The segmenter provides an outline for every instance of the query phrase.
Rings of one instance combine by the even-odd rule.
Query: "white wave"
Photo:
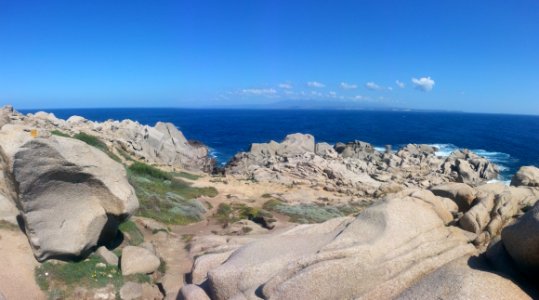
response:
[[[437,148],[438,149],[435,153],[435,155],[445,157],[449,156],[451,153],[460,148],[452,144],[429,144],[429,146],[432,146]]]
[[[502,183],[507,186],[511,185],[510,184],[510,180],[504,180],[495,179],[487,181],[487,183]]]
[[[374,148],[376,151],[384,153],[385,151],[385,147],[383,147],[375,146]]]

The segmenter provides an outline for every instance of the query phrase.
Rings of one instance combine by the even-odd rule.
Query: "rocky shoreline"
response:
[[[499,177],[499,169],[495,164],[468,150],[458,150],[445,157],[437,156],[434,146],[410,144],[396,150],[377,151],[368,143],[357,141],[336,144],[316,143],[315,137],[307,134],[289,134],[282,142],[254,143],[248,151],[235,154],[219,175],[205,145],[188,140],[173,124],[160,122],[151,127],[130,120],[95,122],[74,116],[64,121],[46,112],[24,115],[7,106],[0,110],[0,223],[0,235],[26,235],[36,281],[44,293],[33,298],[82,299],[292,299],[469,299],[473,298],[528,299],[539,297],[537,277],[539,271],[539,169],[532,166],[522,167],[513,177],[509,186],[491,181]],[[79,287],[58,275],[75,265],[88,265],[88,271],[82,271]],[[25,299],[7,282],[0,284],[0,299]]]

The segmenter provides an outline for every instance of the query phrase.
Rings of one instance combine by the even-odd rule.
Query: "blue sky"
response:
[[[353,102],[407,108],[457,110],[465,111],[539,114],[539,1],[397,1],[206,1],[202,0],[184,1],[48,1],[0,0],[0,103],[11,103],[18,108],[90,107],[223,107],[301,101]]]

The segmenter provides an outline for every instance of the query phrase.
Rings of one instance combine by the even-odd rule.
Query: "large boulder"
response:
[[[141,247],[131,246],[126,246],[122,251],[121,261],[121,265],[122,275],[126,276],[134,274],[146,274],[155,272],[159,268],[160,264],[160,259],[153,253],[147,249]]]
[[[7,124],[0,133],[0,144],[11,163],[9,167],[18,191],[17,204],[20,209],[26,232],[36,258],[41,261],[50,258],[72,258],[84,255],[98,244],[106,242],[114,238],[116,234],[118,223],[133,213],[138,207],[138,201],[133,189],[128,183],[123,166],[109,158],[105,153],[83,142],[73,139],[53,136],[48,138],[34,138],[22,128],[17,127],[7,128]]]
[[[475,253],[475,248],[469,244],[469,237],[461,230],[455,227],[446,227],[443,220],[433,206],[443,209],[443,204],[435,196],[416,194],[429,202],[413,196],[390,199],[364,210],[357,218],[343,218],[333,219],[321,224],[298,226],[290,230],[246,244],[237,250],[221,265],[208,271],[208,282],[212,299],[252,298],[256,296],[266,299],[325,299],[376,298],[385,299],[395,297],[418,280],[422,276],[459,257]]]
[[[480,270],[470,266],[473,258],[463,257],[447,264],[422,278],[415,284],[397,297],[396,299],[492,299],[503,299],[508,300],[533,299],[528,295],[521,288],[510,280],[494,273]]]
[[[537,278],[539,275],[539,203],[538,201],[531,210],[527,211],[524,215],[519,218],[512,224],[505,227],[501,233],[503,243],[505,248],[520,270]]]
[[[430,189],[434,194],[438,196],[452,199],[458,206],[460,211],[466,212],[470,207],[475,198],[476,193],[475,190],[468,185],[463,183],[448,183],[441,185],[435,186]]]
[[[539,187],[539,168],[532,166],[524,166],[519,169],[519,170],[513,177],[511,181],[511,185],[514,186],[522,186],[535,187]]]

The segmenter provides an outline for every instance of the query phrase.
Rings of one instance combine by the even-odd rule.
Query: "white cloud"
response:
[[[397,82],[395,82],[398,87],[400,88],[404,88],[405,86],[406,85],[402,82],[398,80],[395,81]]]
[[[392,91],[393,91],[393,87],[387,87],[387,90]]]
[[[291,89],[293,88],[292,84],[288,83],[282,83],[278,85],[279,88],[284,89]]]
[[[365,98],[365,97],[361,95],[357,95],[353,97],[353,100],[364,100]]]
[[[340,85],[341,88],[346,89],[356,89],[357,87],[357,85],[356,84],[352,84],[344,82],[341,82]]]
[[[331,91],[328,93],[329,97],[334,98],[335,98],[337,97],[337,93],[335,91]]]
[[[432,90],[435,84],[435,81],[429,77],[422,77],[418,79],[416,78],[412,78],[412,83],[414,84],[415,88],[422,91],[427,92]]]
[[[242,94],[251,95],[273,95],[277,93],[277,92],[275,89],[271,88],[264,88],[260,89],[242,89],[241,92]]]
[[[366,88],[370,90],[380,90],[382,89],[381,86],[380,86],[373,82],[367,82],[365,85]]]
[[[316,81],[310,81],[312,82],[307,82],[307,85],[310,87],[320,88],[324,88],[325,86],[324,84]]]
[[[320,92],[316,91],[311,91],[311,95],[319,97],[321,97],[324,95]]]

